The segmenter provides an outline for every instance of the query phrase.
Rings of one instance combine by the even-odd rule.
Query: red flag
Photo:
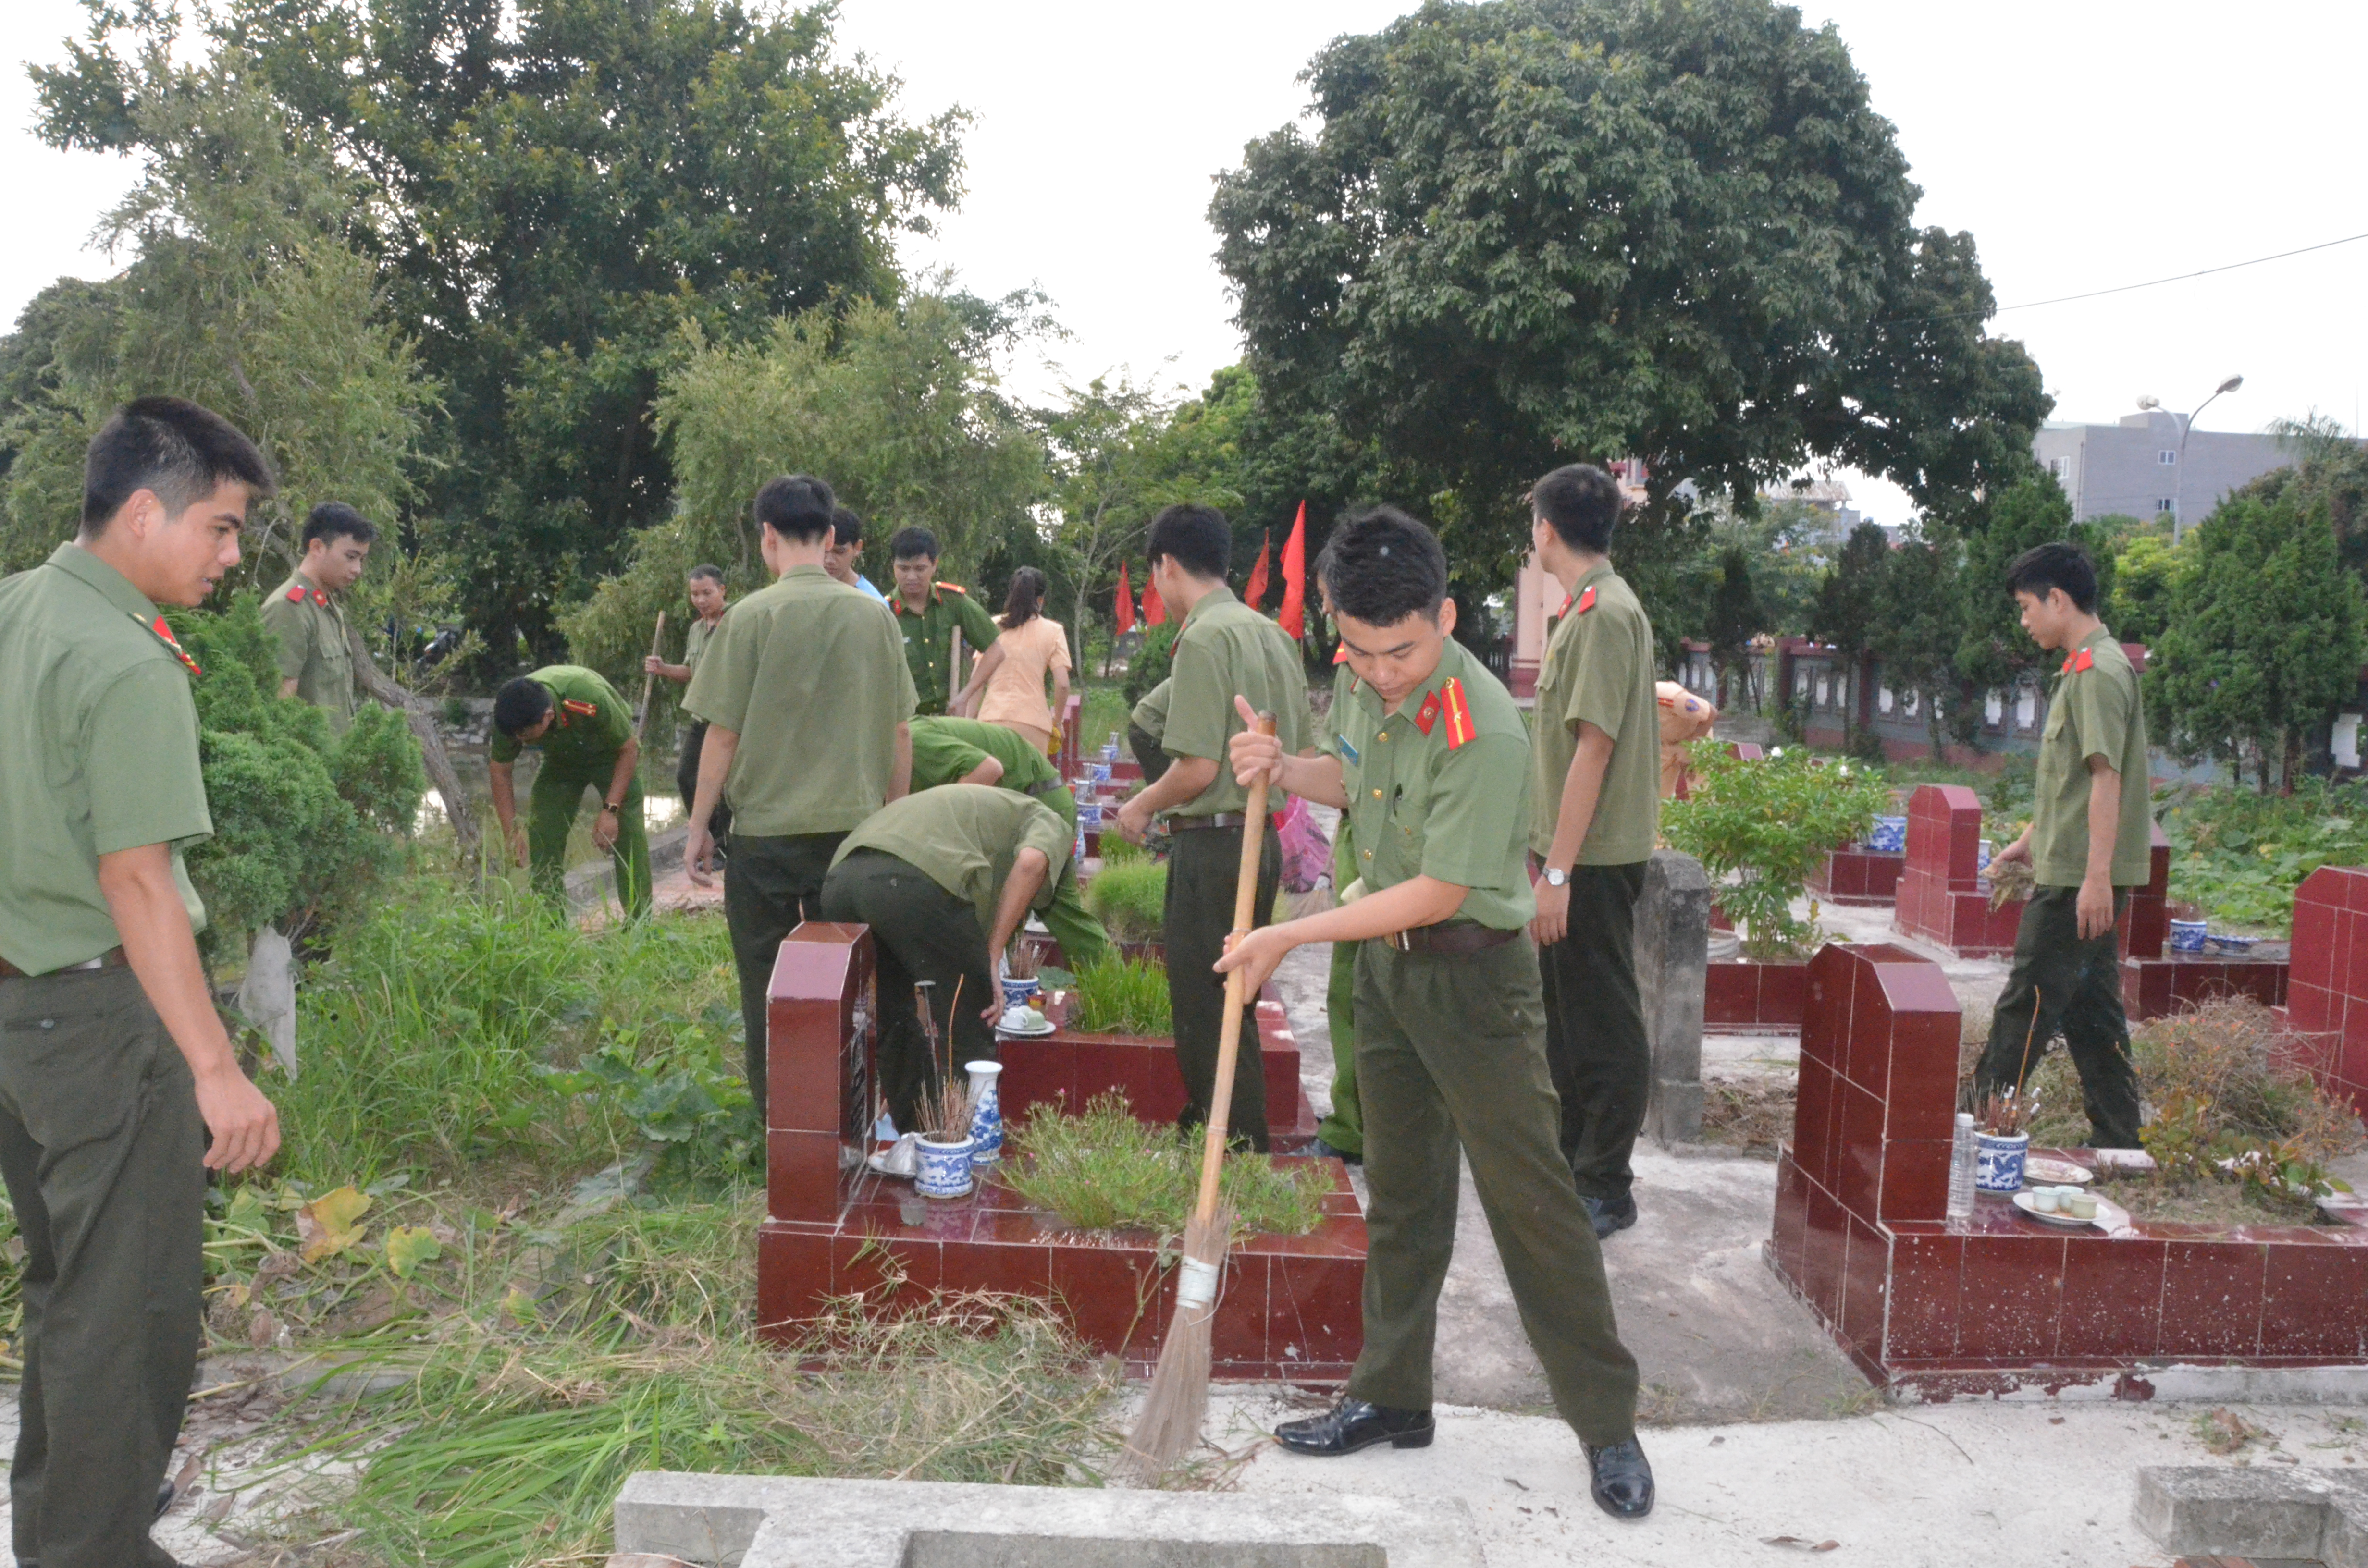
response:
[[[1281,561],[1283,578],[1282,597],[1279,619],[1281,628],[1295,641],[1304,638],[1305,503],[1302,500],[1292,529],[1282,551]]]
[[[1132,631],[1135,624],[1135,610],[1128,575],[1128,563],[1122,559],[1116,589],[1113,611],[1116,634],[1122,635]]]
[[[1269,538],[1262,532],[1261,551],[1245,586],[1243,601],[1251,609],[1259,609],[1268,585]]]
[[[1143,598],[1143,616],[1145,625],[1156,626],[1165,624],[1167,618],[1164,603],[1156,587],[1156,579],[1147,571]]]

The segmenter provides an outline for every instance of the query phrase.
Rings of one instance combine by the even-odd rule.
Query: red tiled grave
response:
[[[2021,913],[2019,902],[1991,911],[1988,886],[1978,871],[1983,811],[1975,792],[1964,786],[1924,785],[1916,790],[1909,801],[1907,847],[1895,897],[1895,923],[1901,931],[1948,949],[1960,957],[1997,956],[2011,952]]]

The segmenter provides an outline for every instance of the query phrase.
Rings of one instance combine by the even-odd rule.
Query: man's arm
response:
[[[510,847],[516,859],[522,864],[527,858],[516,822],[516,808],[513,780],[513,763],[493,762],[489,764],[489,790],[503,842]]]
[[[898,722],[894,732],[892,770],[885,797],[887,801],[897,801],[909,793],[912,773],[912,746],[909,720]]]
[[[969,680],[950,707],[951,711],[960,716],[974,718],[980,696],[991,676],[1004,661],[1004,654],[998,641],[985,649]]]
[[[655,656],[644,656],[644,672],[677,684],[688,684],[692,675],[691,667],[686,665],[671,665]]]
[[[1229,757],[1237,782],[1247,788],[1262,776],[1290,794],[1343,810],[1348,806],[1344,772],[1339,757],[1331,755],[1292,756],[1283,753],[1279,737],[1259,734],[1254,726],[1256,718],[1245,699],[1236,698],[1236,707],[1251,727],[1236,733],[1228,741]]]
[[[279,695],[282,699],[290,699],[296,696],[300,683],[296,677],[286,677],[281,681]]]
[[[243,1073],[208,990],[189,920],[173,876],[169,845],[156,844],[99,855],[98,882],[132,971],[193,1074],[198,1106],[212,1139],[203,1163],[210,1168],[235,1173],[269,1161],[280,1142],[277,1110]]]
[[[1603,729],[1588,721],[1578,722],[1577,744],[1562,787],[1555,832],[1544,865],[1568,873],[1576,865],[1599,802],[1602,780],[1614,749],[1614,741]],[[1531,926],[1535,941],[1543,946],[1561,940],[1567,932],[1569,891],[1566,884],[1558,888],[1541,881],[1533,888],[1539,913]]]
[[[2085,872],[2077,901],[2078,930],[2082,940],[2093,939],[2112,930],[2114,917],[2114,892],[2112,881],[2112,865],[2118,836],[2122,784],[2121,774],[2100,754],[2087,758],[2091,774],[2088,809],[2089,839]]]
[[[1244,970],[1245,994],[1255,996],[1292,949],[1312,942],[1353,942],[1437,924],[1452,916],[1461,908],[1469,889],[1420,874],[1407,881],[1315,915],[1255,930],[1235,940],[1213,967],[1219,973]]]
[[[999,976],[1004,956],[1009,944],[1021,926],[1033,902],[1045,884],[1050,869],[1049,857],[1042,850],[1029,845],[1019,849],[999,896],[993,930],[988,938],[990,970]],[[984,1011],[989,1018],[999,1013],[999,1005],[991,1003]]]
[[[1212,759],[1179,756],[1172,757],[1168,769],[1157,779],[1120,806],[1116,821],[1121,835],[1131,841],[1141,844],[1157,812],[1187,803],[1203,792],[1218,778],[1218,764]]]
[[[613,846],[620,830],[622,804],[630,791],[638,765],[639,742],[630,735],[620,749],[604,796],[603,811],[596,821],[593,835],[595,847],[605,852]],[[604,818],[609,824],[604,829],[601,824]]]
[[[992,786],[997,784],[1004,775],[1005,769],[999,759],[990,755],[983,755],[978,764],[969,771],[959,778],[956,782]]]
[[[709,824],[719,801],[737,749],[740,733],[711,722],[702,744],[700,767],[685,849],[686,867],[693,883],[703,888],[713,885],[710,868],[714,844]]]

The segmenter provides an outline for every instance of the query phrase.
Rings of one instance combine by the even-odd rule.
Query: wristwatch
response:
[[[1565,887],[1568,881],[1568,872],[1547,866],[1543,870],[1543,879],[1547,885],[1556,888]]]

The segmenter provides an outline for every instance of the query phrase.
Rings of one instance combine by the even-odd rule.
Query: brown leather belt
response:
[[[1247,819],[1245,813],[1237,812],[1220,812],[1203,816],[1172,816],[1167,819],[1167,825],[1174,831],[1188,831],[1237,827],[1244,825]]]
[[[1520,928],[1500,929],[1469,923],[1416,927],[1377,938],[1398,951],[1445,954],[1470,954],[1488,950],[1515,939],[1521,934]]]
[[[128,960],[120,946],[109,949],[97,958],[76,964],[64,966],[49,973],[62,973],[113,968],[128,967]],[[0,958],[0,982],[16,979],[36,978],[12,964],[4,958]]]

